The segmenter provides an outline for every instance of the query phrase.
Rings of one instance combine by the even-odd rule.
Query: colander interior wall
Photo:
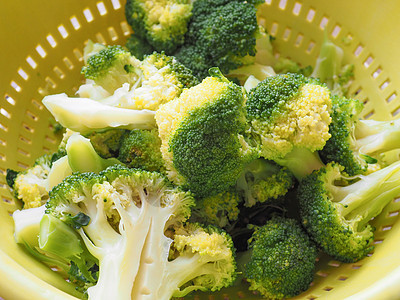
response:
[[[52,287],[68,290],[62,279],[55,280],[48,270],[35,261],[13,242],[13,226],[10,214],[19,206],[14,201],[6,185],[5,176],[7,168],[22,170],[31,165],[35,158],[56,148],[59,137],[53,133],[49,114],[40,102],[44,95],[65,92],[72,96],[83,79],[81,75],[83,45],[88,39],[107,44],[122,44],[132,32],[124,18],[124,2],[119,0],[81,1],[77,0],[61,1],[4,1],[0,14],[0,41],[3,46],[1,51],[0,66],[2,73],[0,77],[0,222],[0,274],[5,274],[17,282],[20,275],[31,279],[33,285],[26,287],[24,292],[0,281],[0,296],[7,296],[11,299],[32,299],[35,283],[43,280],[50,283],[40,296],[46,299],[69,299],[67,295]],[[350,88],[350,93],[365,103],[364,118],[383,120],[397,118],[400,111],[399,89],[400,85],[400,58],[397,53],[400,46],[398,34],[400,27],[400,2],[393,0],[380,1],[372,0],[335,1],[321,0],[267,0],[260,11],[261,21],[269,33],[276,37],[276,54],[292,58],[305,66],[314,64],[325,30],[334,42],[344,49],[345,61],[355,64],[355,79]],[[400,299],[400,288],[397,284],[400,279],[400,227],[399,222],[400,200],[395,198],[373,222],[376,227],[375,251],[366,258],[354,264],[344,264],[323,256],[319,257],[317,273],[310,289],[296,299],[343,299],[351,296],[358,299]],[[212,295],[216,299],[260,298],[240,286]],[[208,299],[208,295],[196,295],[195,297]]]

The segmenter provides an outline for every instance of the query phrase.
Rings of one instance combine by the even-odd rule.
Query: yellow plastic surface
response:
[[[33,260],[18,246],[13,242],[13,225],[10,213],[17,208],[7,187],[4,176],[7,168],[22,170],[31,165],[36,157],[57,147],[58,139],[51,131],[50,115],[41,104],[42,97],[48,93],[66,92],[72,96],[81,82],[82,51],[84,43],[89,39],[108,44],[123,43],[131,31],[124,19],[124,3],[117,0],[89,0],[47,1],[31,0],[26,1],[3,1],[0,11],[0,42],[1,46],[0,65],[0,195],[0,296],[7,300],[32,299],[75,299],[57,289],[72,292],[60,277],[54,277],[47,268]],[[354,63],[356,80],[351,85],[350,92],[366,103],[364,117],[382,120],[395,118],[400,110],[399,90],[400,86],[400,37],[400,2],[396,0],[379,1],[375,0],[267,0],[259,14],[268,32],[277,37],[276,44],[277,54],[292,58],[305,65],[314,64],[325,29],[333,41],[344,49],[346,62]],[[342,264],[324,256],[320,257],[315,279],[310,289],[296,299],[400,299],[400,200],[394,199],[373,222],[377,229],[374,254],[354,264]],[[243,299],[258,298],[241,287],[216,293],[214,299]],[[18,286],[19,278],[29,278],[30,285]],[[38,290],[34,288],[39,284],[44,288]]]

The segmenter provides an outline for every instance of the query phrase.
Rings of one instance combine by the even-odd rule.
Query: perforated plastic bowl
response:
[[[81,81],[82,51],[84,43],[88,39],[109,44],[123,43],[131,31],[124,19],[124,3],[114,0],[93,1],[89,0],[48,1],[30,0],[26,1],[2,1],[0,12],[0,102],[0,195],[0,296],[7,300],[30,299],[75,299],[60,290],[75,294],[64,280],[30,257],[13,242],[13,224],[10,213],[17,208],[6,185],[4,176],[7,168],[22,169],[31,165],[36,157],[57,147],[58,140],[53,134],[49,120],[50,116],[41,103],[42,96],[49,93],[65,92],[72,95]],[[355,79],[349,91],[366,103],[363,117],[381,120],[395,118],[400,110],[399,88],[400,84],[400,37],[400,2],[396,0],[338,0],[334,1],[290,0],[268,0],[260,11],[265,27],[276,38],[276,48],[279,54],[290,57],[304,65],[312,65],[318,53],[325,28],[333,41],[344,49],[346,62],[352,62],[355,66]],[[368,257],[354,264],[342,264],[324,256],[320,258],[314,282],[309,290],[297,297],[301,299],[400,299],[400,222],[398,216],[400,209],[400,201],[394,199],[374,221],[376,228],[375,252]],[[213,295],[216,299],[246,299],[256,297],[242,286]]]

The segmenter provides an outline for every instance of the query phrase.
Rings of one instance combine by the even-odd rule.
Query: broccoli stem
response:
[[[343,204],[342,215],[348,220],[353,220],[358,221],[358,229],[362,230],[367,223],[373,218],[380,214],[384,207],[400,193],[400,161],[385,168],[365,176],[363,175],[358,176],[360,180],[347,186],[341,187],[336,186],[330,189],[335,200]]]
[[[282,158],[277,158],[273,160],[280,165],[288,168],[296,178],[299,182],[302,179],[306,176],[310,174],[315,170],[319,170],[320,168],[325,167],[319,156],[317,152],[313,152],[305,148],[295,147],[287,154]]]
[[[356,141],[358,148],[362,154],[373,155],[377,153],[381,153],[400,148],[400,120],[386,121],[364,120],[358,120],[355,130],[355,135]]]

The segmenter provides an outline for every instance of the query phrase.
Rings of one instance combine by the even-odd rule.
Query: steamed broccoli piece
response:
[[[196,205],[192,211],[191,221],[209,224],[217,226],[221,228],[228,227],[234,223],[238,218],[240,211],[239,205],[241,201],[238,193],[234,189],[230,189],[213,196],[211,196],[196,200]]]
[[[69,137],[66,146],[68,161],[70,167],[73,172],[95,172],[97,173],[105,169],[110,166],[122,163],[117,159],[112,157],[106,159],[101,157],[95,150],[89,139],[88,139],[77,133],[75,133]]]
[[[309,77],[313,71],[311,66],[302,67],[297,63],[291,59],[282,57],[280,57],[273,66],[275,71],[280,74],[290,73],[301,74],[307,77]]]
[[[44,105],[54,117],[59,122],[67,129],[85,134],[89,133],[95,130],[103,130],[107,128],[139,129],[151,129],[155,127],[154,112],[146,109],[140,110],[115,107],[101,103],[101,102],[87,98],[70,97],[64,94],[56,94],[44,97],[42,101]]]
[[[125,46],[130,52],[133,56],[140,60],[144,60],[142,59],[147,55],[152,54],[154,51],[153,47],[145,40],[134,34],[132,34],[127,40]]]
[[[13,191],[15,197],[23,202],[23,208],[25,209],[39,207],[43,205],[47,201],[49,188],[48,183],[48,177],[53,163],[61,156],[66,154],[62,151],[59,152],[61,153],[45,154],[37,158],[33,166],[23,171],[18,171],[7,169],[6,178],[6,182]]]
[[[229,72],[253,61],[256,54],[256,41],[260,31],[257,21],[256,11],[256,6],[264,1],[258,1],[248,2],[235,0],[231,1],[223,0],[219,1],[203,0],[198,0],[193,3],[192,16],[188,25],[188,30],[185,36],[185,42],[183,46],[174,53],[178,60],[192,70],[200,80],[208,76],[208,70],[212,67],[219,67],[224,75],[229,73]]]
[[[95,131],[85,134],[84,137],[88,138],[93,146],[96,152],[103,158],[118,157],[119,151],[121,144],[122,139],[127,131],[123,129],[107,129],[99,131]]]
[[[308,289],[314,277],[315,262],[317,257],[317,249],[315,245],[304,231],[299,223],[293,219],[278,217],[274,217],[263,226],[257,228],[250,240],[250,251],[251,255],[249,260],[245,265],[245,269],[244,276],[250,284],[249,290],[259,291],[264,296],[269,299],[282,299],[295,296]]]
[[[319,78],[321,82],[326,83],[328,87],[332,92],[333,95],[346,96],[350,84],[354,74],[353,73],[354,66],[350,64],[343,64],[343,50],[338,46],[329,40],[327,32],[326,31],[319,55],[317,59],[316,64],[312,73],[311,76],[315,78]]]
[[[187,31],[187,24],[191,16],[192,6],[191,1],[187,0],[164,0],[160,1],[138,0],[127,0],[125,7],[125,14],[127,21],[134,31],[134,35],[148,43],[151,47],[160,52],[164,51],[169,54],[173,53],[177,47],[183,44],[184,40],[184,36]]]
[[[244,206],[251,207],[258,203],[279,203],[279,198],[285,195],[294,183],[293,174],[284,167],[282,167],[271,161],[260,158],[248,164],[244,169],[236,184],[236,188],[245,200]]]
[[[156,113],[156,119],[162,144],[161,150],[167,171],[170,180],[188,190],[192,191],[199,198],[215,195],[224,191],[235,184],[245,164],[258,156],[258,152],[246,142],[242,134],[246,128],[246,124],[244,103],[245,99],[242,88],[224,78],[218,69],[211,69],[212,76],[208,77],[200,84],[183,91],[180,97],[162,106]]]
[[[85,292],[87,288],[96,284],[98,275],[98,260],[90,254],[77,233],[73,229],[57,218],[49,214],[45,214],[40,221],[40,231],[38,237],[38,242],[40,251],[54,259],[55,265],[63,265],[56,262],[57,260],[64,261],[68,264],[66,270],[69,275],[69,280],[79,286],[80,291]]]
[[[179,96],[184,89],[198,84],[197,78],[193,76],[192,72],[180,63],[172,56],[168,56],[163,53],[154,53],[145,57],[139,67],[142,73],[141,79],[132,89],[125,85],[121,88],[115,91],[113,95],[97,99],[100,103],[120,108],[157,110],[159,106],[172,100]]]
[[[288,73],[267,78],[259,83],[255,88],[251,89],[246,103],[247,115],[251,128],[251,134],[256,143],[261,145],[261,156],[269,160],[273,160],[279,164],[286,167],[299,179],[323,165],[316,151],[322,149],[330,136],[329,130],[331,106],[330,92],[325,85],[314,79],[298,74]],[[302,167],[298,168],[299,163]]]
[[[158,135],[158,129],[154,129],[152,130],[133,130],[126,133],[121,141],[121,145],[119,149],[119,154],[118,159],[127,166],[133,168],[138,168],[150,171],[164,172],[165,170],[164,163],[160,149],[161,145],[161,141]]]
[[[145,57],[140,66],[143,73],[142,85],[134,90],[133,98],[135,103],[135,107],[140,108],[156,110],[159,106],[172,100],[178,97],[185,88],[189,88],[198,84],[199,82],[189,69],[176,60],[175,57],[165,55],[164,53],[154,53]]]
[[[217,290],[231,283],[234,279],[235,269],[231,239],[227,235],[194,225],[182,227],[182,223],[189,217],[191,208],[194,204],[194,200],[189,192],[184,192],[170,184],[166,178],[159,173],[117,166],[113,166],[98,174],[92,173],[77,173],[67,178],[51,191],[46,212],[73,226],[75,217],[80,214],[87,216],[90,220],[86,226],[82,226],[78,231],[90,253],[99,260],[99,276],[97,284],[87,290],[90,299],[138,299],[145,296],[151,299],[169,299],[173,296],[183,296],[193,290]],[[117,221],[118,229],[113,225]]]
[[[354,262],[363,258],[373,249],[374,229],[369,223],[370,220],[380,214],[384,207],[394,199],[399,194],[400,188],[399,182],[400,178],[400,161],[368,175],[360,175],[349,178],[343,171],[343,167],[334,163],[330,163],[326,167],[314,172],[303,179],[298,187],[298,197],[300,205],[300,213],[304,227],[319,246],[328,254],[341,262]]]
[[[132,85],[137,82],[141,74],[139,68],[140,61],[129,53],[130,52],[118,45],[108,46],[96,53],[92,53],[88,58],[85,65],[81,71],[84,75],[86,79],[90,79],[102,87],[109,92],[112,93],[118,88],[119,88],[125,83]]]
[[[328,140],[324,148],[320,151],[320,155],[323,160],[327,162],[336,162],[343,166],[346,173],[350,176],[367,172],[369,167],[375,164],[379,166],[380,157],[386,152],[400,148],[400,120],[385,121],[365,120],[359,119],[364,106],[362,102],[354,99],[350,99],[335,96],[331,99],[333,104],[332,111],[332,122],[330,126],[330,133],[332,137]]]

